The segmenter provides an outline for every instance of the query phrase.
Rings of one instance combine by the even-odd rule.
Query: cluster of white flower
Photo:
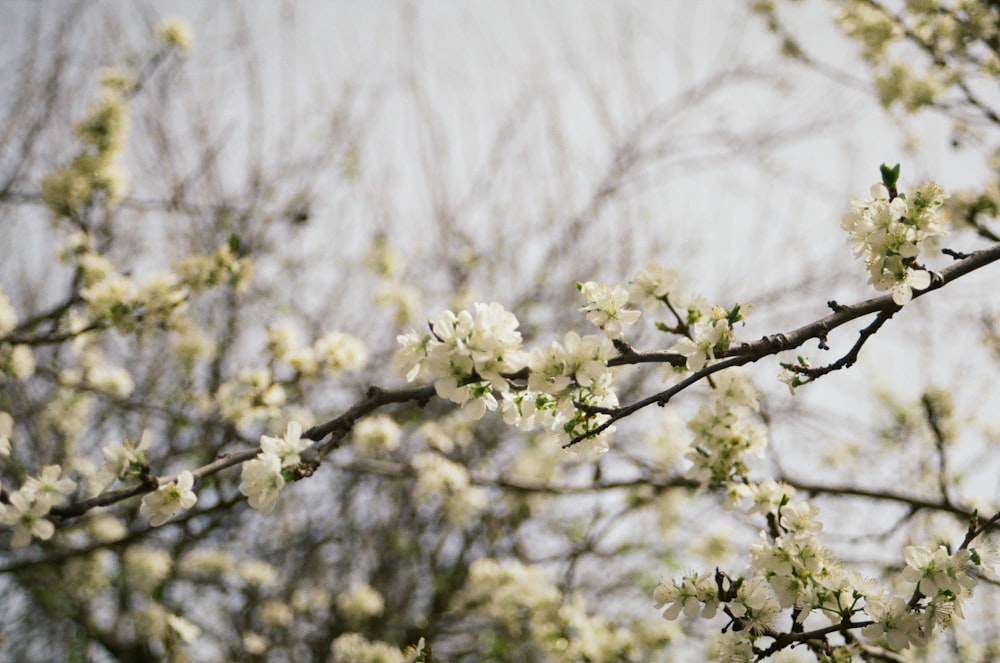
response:
[[[749,309],[749,304],[736,304],[727,309],[717,305],[711,307],[703,298],[675,292],[677,278],[675,272],[653,262],[642,268],[630,284],[630,300],[650,311],[666,307],[675,319],[673,324],[658,322],[657,326],[660,330],[681,336],[670,350],[686,357],[686,369],[694,371],[701,370],[708,361],[716,360],[716,354],[729,348],[735,338],[734,327]]]
[[[936,629],[950,626],[954,617],[963,617],[962,602],[976,582],[970,574],[974,566],[980,566],[979,572],[991,573],[986,567],[973,562],[970,550],[963,549],[951,554],[941,545],[934,551],[922,546],[907,546],[902,553],[907,566],[902,575],[905,581],[915,583],[915,589],[921,597],[927,599],[927,604],[916,604],[899,596],[889,598],[887,594],[866,597],[864,610],[875,623],[863,629],[862,634],[871,642],[885,642],[891,649],[901,650],[913,645],[923,645]]]
[[[412,331],[397,338],[402,347],[396,352],[395,363],[410,381],[420,378],[433,381],[438,395],[461,405],[473,419],[481,418],[487,410],[495,410],[498,406],[497,395],[508,391],[510,386],[505,374],[515,373],[524,367],[526,358],[521,348],[522,341],[517,318],[497,303],[486,304],[475,303],[475,314],[462,310],[458,315],[447,309],[430,324],[431,334],[422,334]]]
[[[582,404],[586,408],[609,408],[619,405],[612,375],[607,366],[608,359],[615,353],[613,344],[607,337],[594,335],[581,336],[574,332],[567,332],[562,343],[554,341],[546,348],[535,348],[528,358],[529,374],[526,391],[504,393],[503,415],[506,422],[526,430],[541,425],[564,440],[576,438],[592,431],[607,421],[607,414],[577,407]],[[607,450],[606,436],[614,431],[612,426],[598,435],[586,439],[578,449],[589,449],[602,452]]]
[[[0,505],[0,522],[15,529],[10,544],[14,549],[26,546],[34,536],[45,541],[52,537],[55,531],[54,524],[45,517],[53,507],[64,503],[67,495],[75,489],[77,484],[69,478],[61,478],[62,468],[58,465],[44,466],[38,476],[28,478],[19,490],[9,493],[9,505]]]
[[[590,281],[576,284],[578,288],[587,301],[586,305],[579,309],[586,314],[587,320],[605,332],[609,339],[621,339],[624,335],[624,325],[634,324],[641,317],[641,312],[627,307],[629,300],[629,291],[621,285],[609,285]]]
[[[950,553],[943,546],[934,551],[914,545],[902,551],[907,567],[901,578],[915,584],[916,597],[928,602],[891,595],[868,578],[844,570],[817,538],[822,528],[816,506],[802,501],[793,501],[794,489],[771,479],[760,483],[731,483],[729,505],[746,504],[748,513],[764,516],[769,522],[769,532],[760,531],[760,542],[751,546],[751,576],[733,580],[724,574],[693,573],[657,586],[652,597],[667,620],[681,616],[712,618],[723,608],[733,623],[733,634],[717,642],[719,660],[755,660],[754,639],[771,628],[776,617],[784,610],[794,609],[795,620],[800,624],[813,612],[825,616],[833,625],[860,621],[856,615],[862,612],[873,621],[860,631],[867,641],[896,651],[925,643],[937,626],[947,626],[954,615],[962,617],[961,602],[975,583],[970,571],[982,561],[968,549]]]
[[[709,619],[714,617],[717,613],[719,602],[717,583],[709,573],[692,573],[677,580],[672,580],[669,585],[661,582],[654,589],[653,596],[657,609],[663,609],[663,618],[670,620],[677,619],[682,612],[687,617],[701,616]]]
[[[686,475],[704,485],[722,485],[737,477],[745,477],[748,469],[744,460],[747,453],[762,455],[767,443],[765,426],[751,419],[751,415],[759,409],[754,386],[745,372],[737,367],[716,374],[714,381],[716,388],[711,391],[712,402],[701,406],[697,414],[688,422],[687,427],[695,435],[685,458],[693,463]]]
[[[811,526],[802,531],[785,529],[785,513],[795,507],[788,505],[780,509],[783,530],[788,533],[770,540],[762,534],[760,542],[751,546],[751,565],[758,574],[762,575],[773,592],[781,609],[798,608],[801,619],[805,618],[811,609],[825,607],[825,596],[831,588],[826,585],[828,579],[838,573],[836,566],[830,559],[827,549],[819,544]]]
[[[282,438],[261,436],[261,452],[253,459],[242,464],[240,492],[247,497],[250,506],[266,514],[274,509],[278,496],[288,480],[293,478],[291,473],[301,462],[301,453],[313,443],[309,440],[301,438],[302,428],[298,422],[293,421],[288,423],[285,434]]]
[[[734,325],[742,319],[742,305],[734,305],[731,309],[727,310],[720,306],[705,307],[697,299],[687,306],[688,336],[678,339],[672,350],[686,357],[686,367],[693,371],[701,370],[709,360],[715,360],[717,353],[728,349],[735,337]]]
[[[114,205],[125,195],[127,175],[118,162],[124,146],[129,119],[129,114],[125,96],[118,80],[104,79],[102,83],[99,98],[91,104],[89,115],[76,126],[76,133],[83,145],[75,157],[65,166],[57,169],[42,180],[41,187],[42,199],[57,217],[76,218],[84,208],[103,198],[104,204]]]
[[[926,183],[916,188],[910,197],[899,195],[892,198],[883,184],[873,185],[869,199],[853,201],[853,210],[844,217],[842,227],[850,233],[856,256],[863,256],[869,271],[869,282],[879,291],[892,291],[894,303],[903,306],[911,300],[913,290],[928,288],[932,277],[926,270],[916,267],[915,263],[922,243],[946,234],[941,209],[945,196],[935,183]]]
[[[152,443],[152,435],[149,430],[144,430],[137,446],[127,439],[120,443],[106,445],[102,450],[106,462],[93,478],[93,493],[97,494],[105,490],[117,480],[123,481],[144,476],[149,472],[149,464],[146,454]],[[149,519],[151,525],[155,527],[163,524],[182,509],[190,509],[197,501],[197,496],[193,491],[194,477],[190,471],[182,471],[175,480],[158,485],[157,489],[144,495],[140,507],[140,514]]]
[[[853,610],[860,595],[847,593],[848,600],[844,601],[845,576],[816,539],[821,526],[814,520],[819,509],[805,503],[792,503],[781,485],[773,482],[757,490],[752,484],[743,484],[742,496],[750,499],[752,512],[764,513],[777,522],[782,534],[770,539],[761,531],[761,542],[751,547],[751,576],[732,579],[717,571],[715,575],[694,573],[669,583],[660,583],[654,590],[653,597],[657,608],[665,608],[663,616],[675,620],[682,612],[689,617],[713,618],[722,606],[733,623],[733,631],[742,634],[720,640],[720,660],[752,660],[753,642],[756,637],[770,629],[783,609],[796,608],[799,624],[815,609],[823,610],[833,623],[838,623],[846,612]]]
[[[617,352],[613,341],[623,340],[625,326],[637,322],[641,311],[629,307],[630,300],[647,309],[665,305],[678,318],[676,326],[658,325],[663,330],[683,335],[673,350],[686,356],[689,370],[698,370],[730,346],[734,338],[733,326],[743,319],[744,306],[738,304],[728,309],[709,306],[695,297],[686,302],[683,318],[670,300],[677,274],[652,262],[637,274],[629,288],[590,281],[576,284],[588,303],[579,310],[605,334],[581,336],[569,331],[562,340],[528,353],[522,351],[517,319],[497,304],[475,304],[474,311],[446,311],[430,324],[431,333],[422,334],[412,331],[397,338],[401,346],[395,355],[395,364],[408,380],[432,380],[439,395],[462,405],[474,420],[499,407],[506,422],[526,430],[542,425],[565,444],[574,440],[573,450],[607,451],[607,435],[615,430],[606,424],[619,403],[608,361]],[[740,432],[748,450],[760,451],[759,427],[752,427]],[[528,376],[526,388],[512,389],[509,377],[526,368]],[[732,430],[744,425],[734,413],[727,424]]]

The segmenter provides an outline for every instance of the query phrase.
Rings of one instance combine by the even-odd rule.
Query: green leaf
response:
[[[883,183],[887,189],[891,190],[895,188],[900,174],[900,165],[898,162],[892,169],[885,164],[880,165],[880,171]]]
[[[234,233],[229,235],[227,242],[230,249],[234,255],[241,256],[242,244],[240,237]]]

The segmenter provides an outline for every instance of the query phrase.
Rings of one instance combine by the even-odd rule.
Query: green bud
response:
[[[900,165],[898,162],[892,169],[885,164],[880,165],[880,171],[883,183],[889,191],[894,190],[897,184],[900,172]]]

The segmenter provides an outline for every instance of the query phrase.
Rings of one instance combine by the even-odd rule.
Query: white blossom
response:
[[[290,467],[298,465],[301,461],[300,453],[312,444],[311,440],[301,438],[302,426],[298,421],[291,421],[287,424],[285,435],[281,438],[262,436],[260,442],[263,454],[273,454],[281,460],[282,467]]]
[[[629,298],[629,293],[623,286],[603,284],[591,281],[577,285],[580,291],[587,301],[586,305],[579,309],[586,314],[587,320],[604,331],[609,339],[621,339],[624,334],[624,325],[629,325],[635,323],[641,315],[640,311],[626,308]]]
[[[653,596],[657,609],[663,609],[663,618],[670,620],[678,618],[682,612],[689,617],[700,615],[706,618],[714,617],[719,606],[718,587],[713,577],[707,573],[685,575],[679,582],[675,580],[669,584],[663,583],[658,584],[654,590]]]
[[[60,478],[63,469],[58,465],[49,465],[44,467],[38,476],[27,478],[20,492],[33,499],[46,511],[50,508],[65,503],[67,495],[71,493],[76,487],[76,482],[68,478]]]
[[[285,480],[282,474],[282,461],[275,453],[261,453],[255,458],[244,463],[242,467],[241,476],[240,492],[248,498],[249,505],[265,514],[272,513],[278,497],[285,484]]]
[[[461,405],[471,418],[477,419],[487,411],[497,409],[499,400],[510,387],[505,375],[516,372],[524,367],[528,357],[521,351],[521,336],[517,329],[518,319],[497,303],[486,304],[476,303],[473,312],[463,310],[458,313],[446,310],[430,323],[431,334],[420,335],[412,331],[397,338],[401,346],[394,358],[395,365],[411,381],[419,377],[433,381],[438,395]]]
[[[952,555],[941,545],[934,552],[923,546],[907,546],[902,553],[908,566],[903,573],[904,580],[918,583],[919,591],[932,599],[940,592],[945,591],[957,596],[970,589],[975,585],[975,579],[969,575],[967,569],[970,557],[969,550],[962,549]]]
[[[12,548],[20,548],[26,546],[33,536],[46,541],[53,536],[55,529],[53,523],[45,518],[50,509],[50,505],[45,501],[37,502],[32,495],[26,494],[21,491],[15,491],[9,495],[10,505],[0,512],[0,522],[15,528],[10,544]]]
[[[197,496],[192,490],[194,479],[191,471],[183,471],[176,480],[161,486],[157,490],[144,495],[140,508],[140,514],[149,519],[151,525],[155,527],[161,525],[182,509],[190,509],[197,501]]]
[[[941,210],[945,197],[940,188],[935,183],[927,183],[917,187],[909,198],[899,194],[889,201],[889,193],[882,184],[873,185],[868,199],[853,201],[853,210],[843,218],[842,226],[850,235],[856,257],[864,257],[869,271],[869,282],[879,291],[892,291],[893,301],[898,305],[903,306],[912,299],[913,291],[926,289],[931,283],[931,274],[914,264],[921,247],[947,234],[944,228],[945,222]]]
[[[873,619],[874,623],[862,629],[862,635],[871,642],[879,642],[883,637],[889,649],[895,651],[901,651],[913,645],[920,645],[926,642],[926,633],[923,629],[917,615],[912,612],[903,598],[896,596],[887,603],[876,601],[866,602],[865,612]]]

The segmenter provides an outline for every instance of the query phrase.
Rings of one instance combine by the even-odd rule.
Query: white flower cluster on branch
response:
[[[790,644],[838,630],[858,629],[867,642],[896,651],[926,643],[936,628],[949,626],[953,617],[962,617],[961,603],[975,584],[973,574],[991,575],[993,569],[983,563],[975,549],[964,547],[952,554],[942,545],[933,552],[926,547],[908,546],[902,551],[907,567],[901,578],[913,588],[909,595],[895,595],[868,579],[845,569],[817,539],[822,528],[815,505],[793,499],[795,492],[791,487],[768,480],[758,484],[736,484],[730,492],[734,499],[749,504],[748,513],[764,516],[769,526],[760,532],[760,541],[751,547],[750,573],[733,579],[723,572],[690,574],[658,585],[652,594],[665,619],[675,620],[681,615],[713,619],[721,610],[729,621],[720,640],[719,660],[753,662]],[[789,609],[794,627],[787,633],[781,633],[777,617]],[[826,620],[829,628],[803,627],[813,613]]]
[[[902,307],[911,300],[914,289],[923,290],[930,286],[931,278],[929,271],[918,266],[917,260],[921,247],[931,240],[946,235],[941,209],[945,198],[940,188],[932,182],[917,187],[909,197],[892,193],[883,183],[873,185],[868,199],[853,201],[853,211],[844,217],[842,225],[850,234],[856,256],[864,258],[869,271],[869,281],[878,291],[892,291],[894,302]]]

